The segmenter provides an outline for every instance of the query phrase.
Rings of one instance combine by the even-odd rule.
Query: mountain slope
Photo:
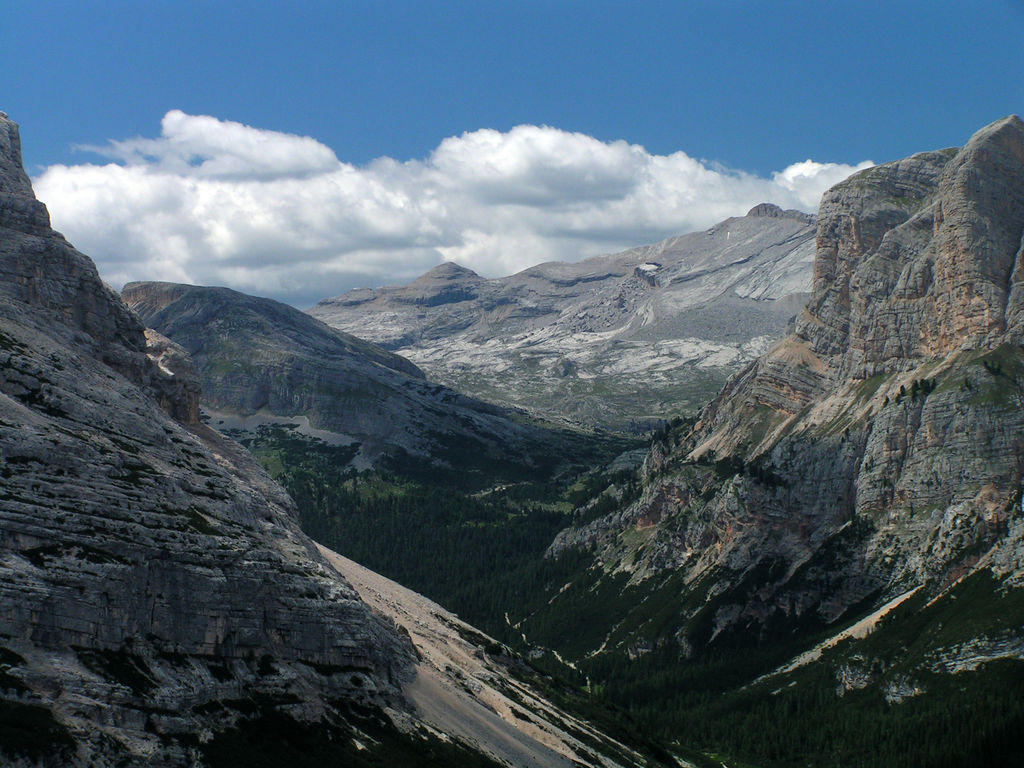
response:
[[[925,153],[858,173],[825,194],[819,213],[813,293],[792,334],[732,379],[692,425],[661,433],[646,459],[641,497],[634,503],[560,534],[548,554],[587,553],[590,565],[515,624],[533,642],[551,647],[634,702],[654,687],[676,700],[647,699],[641,709],[710,746],[726,746],[749,759],[781,764],[801,760],[899,764],[921,742],[882,723],[891,704],[943,749],[969,749],[961,733],[936,728],[928,719],[952,711],[966,722],[989,716],[993,732],[950,764],[982,764],[1007,749],[1006,737],[1024,717],[1012,702],[1021,692],[1024,651],[1024,510],[1021,503],[1024,472],[1024,326],[1019,309],[1024,272],[1024,125],[1012,116],[980,130],[962,149]],[[722,704],[709,707],[684,691],[700,685],[719,686]],[[877,610],[874,633],[860,641],[842,630]],[[817,710],[824,726],[767,715],[804,708]],[[823,742],[821,729],[862,717],[864,727]],[[588,632],[566,636],[558,627],[567,615],[588,617]],[[787,743],[764,735],[776,726],[793,731]],[[800,664],[793,659],[832,638]]]
[[[187,349],[196,363],[203,388],[203,403],[218,428],[242,427],[253,433],[259,425],[297,423],[301,431],[333,444],[350,446],[352,466],[360,469],[375,467],[399,471],[415,464],[427,471],[548,474],[570,454],[585,449],[585,439],[574,433],[539,428],[505,410],[462,395],[426,380],[420,370],[403,358],[330,327],[287,305],[225,289],[157,283],[132,283],[124,288],[123,299],[145,322]]]
[[[673,238],[654,245],[573,263],[546,263],[505,278],[487,280],[456,264],[442,264],[405,287],[356,290],[318,303],[309,313],[329,324],[400,352],[444,384],[491,401],[523,407],[545,416],[625,429],[631,421],[650,422],[674,412],[693,411],[717,391],[726,377],[782,336],[810,287],[814,229],[812,216],[762,203],[744,217],[730,219],[704,232]]]
[[[200,389],[185,351],[170,341],[148,331],[100,279],[93,263],[54,232],[21,167],[18,128],[0,113],[0,626],[0,763],[15,766],[179,766],[294,765],[495,766],[511,754],[529,755],[536,765],[638,765],[639,755],[583,725],[522,682],[530,712],[491,729],[458,728],[413,695],[418,680],[430,673],[415,646],[424,642],[363,601],[326,553],[300,532],[294,503],[238,445],[198,422]],[[453,664],[443,672],[467,686],[458,706],[471,723],[493,715],[472,676],[482,674],[493,687],[504,683],[498,666]],[[483,656],[488,639],[460,625],[445,645],[464,633],[462,654]]]
[[[231,726],[244,712],[217,701],[304,701],[302,719],[345,718],[334,704],[377,709],[404,705],[399,685],[411,675],[414,650],[392,625],[368,609],[299,531],[293,502],[234,444],[194,421],[197,388],[182,367],[173,372],[175,354],[167,341],[154,340],[164,366],[148,356],[143,327],[100,280],[93,264],[50,229],[45,207],[36,202],[21,166],[17,126],[3,118],[0,124],[0,447],[2,533],[0,537],[0,638],[4,668],[3,720],[7,729],[28,729],[13,746],[29,758],[55,752],[100,764],[123,759],[184,765],[196,756],[196,734]],[[32,724],[46,723],[50,741],[33,739]],[[187,423],[176,422],[160,408],[161,401]],[[318,673],[315,668],[352,670],[345,675]]]

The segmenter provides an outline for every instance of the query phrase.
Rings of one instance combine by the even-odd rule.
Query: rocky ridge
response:
[[[613,744],[612,757],[596,757],[564,733],[540,741],[523,725],[450,738],[442,729],[449,725],[409,697],[421,662],[409,632],[366,603],[319,549],[300,532],[294,503],[237,444],[199,422],[196,370],[182,348],[151,331],[102,283],[92,262],[50,229],[45,208],[35,200],[21,165],[18,128],[0,113],[0,586],[0,755],[7,766],[230,765],[278,758],[305,765],[315,753],[349,764],[417,765],[425,751],[446,764],[497,762],[511,748],[533,755],[539,765],[628,765],[637,762]],[[461,705],[467,713],[483,706],[470,696]],[[545,708],[548,717],[563,717],[556,708]]]
[[[694,411],[719,389],[727,376],[764,351],[782,335],[810,289],[814,231],[813,216],[763,203],[743,217],[731,218],[706,231],[576,263],[546,263],[505,278],[488,280],[452,262],[440,265],[405,287],[355,290],[321,302],[309,311],[314,317],[403,354],[444,384],[487,400],[523,407],[549,418],[561,418],[618,429],[663,418],[673,412]]]
[[[628,507],[561,534],[550,553],[589,548],[604,574],[626,577],[630,585],[661,584],[669,575],[683,592],[677,617],[659,637],[691,650],[740,631],[767,638],[780,626],[828,626],[867,603],[883,601],[922,585],[931,598],[971,574],[989,574],[1006,589],[1022,585],[1024,538],[1020,487],[1024,473],[1024,353],[1019,308],[1024,256],[1024,123],[1012,116],[982,129],[961,149],[925,153],[860,172],[826,192],[819,211],[813,293],[790,336],[734,377],[691,427],[662,434],[646,457],[642,498]],[[608,634],[605,647],[623,650],[654,630],[651,625]]]
[[[124,287],[122,298],[150,326],[185,347],[195,364],[202,384],[202,402],[213,426],[251,435],[267,424],[284,425],[332,444],[351,446],[350,466],[356,469],[383,468],[397,470],[410,462],[467,473],[500,466],[545,473],[564,460],[568,445],[583,441],[576,433],[533,425],[523,415],[471,398],[427,380],[422,372],[406,359],[328,326],[298,310],[270,299],[256,298],[227,289],[159,283],[133,283]]]

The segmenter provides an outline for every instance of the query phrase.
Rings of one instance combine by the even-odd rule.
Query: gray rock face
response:
[[[334,764],[371,764],[380,746],[394,765],[422,765],[423,746],[479,764],[520,757],[537,766],[583,765],[606,768],[655,764],[548,701],[525,677],[523,663],[437,606],[347,561],[345,571],[359,580],[358,591],[335,564],[342,559],[318,547],[299,531],[295,504],[237,444],[199,422],[199,372],[183,347],[149,329],[99,280],[94,264],[53,231],[21,168],[17,127],[0,112],[0,764],[15,766],[177,766],[236,765],[314,753]],[[427,387],[410,363],[331,330],[288,307],[214,291],[214,301],[185,302],[195,313],[249,309],[276,329],[253,354],[272,355],[277,345],[358,357],[363,365]],[[189,287],[161,286],[136,292],[141,301],[173,303],[192,293]],[[273,313],[298,314],[304,322],[292,326]]]
[[[859,173],[825,193],[819,215],[813,293],[792,334],[733,379],[701,413],[694,429],[652,449],[646,461],[647,485],[643,498],[628,509],[561,535],[552,550],[591,545],[607,569],[627,570],[637,582],[671,569],[683,572],[689,584],[710,578],[718,595],[741,582],[757,586],[716,611],[715,632],[753,621],[812,614],[827,622],[871,594],[891,595],[919,584],[936,589],[974,569],[987,568],[1014,585],[1022,580],[1020,506],[1024,440],[1024,351],[1018,301],[1024,256],[1024,123],[1012,116],[979,131],[962,149],[926,153]]]
[[[707,231],[577,263],[547,263],[502,279],[488,280],[454,263],[438,266],[409,285],[397,288],[361,289],[318,303],[309,313],[331,325],[400,352],[444,384],[485,399],[526,408],[542,415],[616,428],[683,410],[693,411],[717,391],[726,378],[781,337],[810,290],[814,229],[812,216],[763,203],[744,217],[729,219]]]
[[[287,305],[225,289],[158,283],[133,283],[124,288],[123,299],[145,322],[182,345],[195,361],[202,384],[203,403],[215,425],[250,428],[263,423],[294,423],[323,439],[359,446],[352,465],[361,468],[383,465],[397,454],[422,462],[470,471],[497,464],[522,468],[551,467],[562,461],[569,445],[581,440],[577,434],[535,426],[501,408],[470,398],[426,380],[422,372],[404,358],[337,330]],[[443,286],[464,281],[459,267],[438,269],[424,300],[434,301],[463,289]]]
[[[6,680],[1,705],[16,727],[26,712],[49,712],[55,744],[35,744],[43,753],[70,740],[58,763],[100,765],[109,763],[194,764],[200,739],[232,724],[242,713],[216,703],[233,699],[291,701],[293,715],[309,722],[324,716],[338,700],[381,708],[403,704],[400,686],[412,669],[412,647],[393,625],[370,610],[298,529],[294,504],[238,446],[197,423],[198,387],[182,349],[163,338],[147,338],[139,321],[100,280],[93,263],[48,228],[45,208],[36,202],[21,167],[17,126],[0,119],[0,513],[0,645]]]

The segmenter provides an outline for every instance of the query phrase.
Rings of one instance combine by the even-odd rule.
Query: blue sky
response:
[[[821,191],[812,184],[780,186],[776,175],[805,160],[851,169],[864,161],[885,162],[920,150],[962,144],[976,129],[1008,113],[1024,113],[1024,1],[899,2],[481,2],[62,2],[6,0],[0,34],[3,62],[0,107],[21,125],[24,161],[58,228],[95,259],[111,282],[146,276],[224,282],[302,304],[318,290],[337,291],[356,284],[405,279],[442,258],[458,258],[484,273],[499,274],[545,258],[576,258],[715,223],[713,217],[748,203],[750,196],[784,187],[778,202],[803,207]],[[370,218],[334,217],[332,224],[349,228],[343,243],[326,235],[290,252],[287,235],[260,252],[222,221],[196,220],[188,231],[166,233],[180,247],[158,254],[112,219],[109,239],[80,223],[98,210],[61,197],[78,189],[97,206],[117,193],[168,196],[169,175],[193,173],[169,162],[166,146],[182,147],[182,131],[196,144],[177,160],[196,167],[212,158],[207,130],[238,138],[235,123],[263,132],[260,147],[277,138],[300,153],[307,151],[287,137],[313,137],[347,175],[374,167],[372,178],[359,183],[379,200],[421,201],[417,185],[429,184],[433,203],[404,224],[382,208]],[[513,163],[530,205],[512,194],[492,216],[478,177],[458,176],[459,200],[442,199],[453,169],[480,168],[480,153],[523,151],[529,151],[528,172]],[[622,143],[630,146],[634,181],[691,159],[704,182],[684,188],[662,180],[616,212],[615,225],[587,227],[585,202],[624,193]],[[287,211],[235,210],[257,242],[260,222],[296,223]],[[699,202],[724,183],[703,170],[748,181],[703,209]],[[661,219],[650,203],[669,185],[682,196]],[[234,203],[268,191],[265,169],[258,184],[229,192]],[[470,188],[481,217],[455,223]],[[209,162],[207,176],[217,177],[216,195],[227,196],[223,162]],[[110,147],[139,137],[155,142],[144,152]],[[137,215],[167,219],[183,208],[155,209],[155,202]],[[92,169],[67,179],[45,175],[51,167]],[[446,139],[469,136],[474,154],[454,144],[435,158]],[[515,126],[550,127],[555,133],[512,136]],[[199,262],[219,261],[221,269],[203,271],[188,254],[204,250]],[[131,180],[108,169],[135,163],[139,172]],[[509,170],[486,167],[493,191]],[[279,194],[287,165],[276,168],[272,192]],[[559,207],[574,211],[572,220],[549,217]],[[298,176],[319,176],[331,170],[319,164]],[[164,117],[176,109],[185,116],[169,128]],[[82,145],[106,148],[103,155],[72,149]],[[135,253],[116,253],[116,243],[129,241]],[[563,170],[556,160],[567,153],[577,159]],[[596,153],[602,156],[596,172],[584,161]],[[503,220],[505,229],[492,231],[487,220]],[[514,211],[526,208],[531,215],[513,220]],[[187,122],[208,115],[219,123]],[[232,180],[247,175],[233,164]],[[351,205],[355,191],[335,203]],[[320,276],[304,283],[297,272]],[[609,192],[595,187],[611,178]]]

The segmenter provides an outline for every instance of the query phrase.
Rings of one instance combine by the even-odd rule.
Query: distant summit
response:
[[[430,382],[419,368],[405,358],[336,329],[292,307],[270,299],[251,296],[226,288],[138,282],[125,285],[122,298],[147,324],[185,348],[195,361],[202,385],[202,403],[215,427],[253,433],[268,425],[287,425],[289,429],[349,448],[351,467],[402,470],[413,465],[468,474],[479,472],[482,466],[500,466],[512,472],[550,473],[563,462],[559,446],[578,436],[529,424],[521,416]],[[472,273],[456,265],[441,265],[442,274]]]
[[[415,283],[443,280],[472,280],[482,281],[486,280],[472,270],[456,263],[452,261],[447,261],[433,268],[416,279]]]
[[[770,203],[760,203],[752,208],[746,215],[748,217],[790,218],[803,221],[809,224],[814,222],[814,216],[794,209],[784,210],[777,205]]]

